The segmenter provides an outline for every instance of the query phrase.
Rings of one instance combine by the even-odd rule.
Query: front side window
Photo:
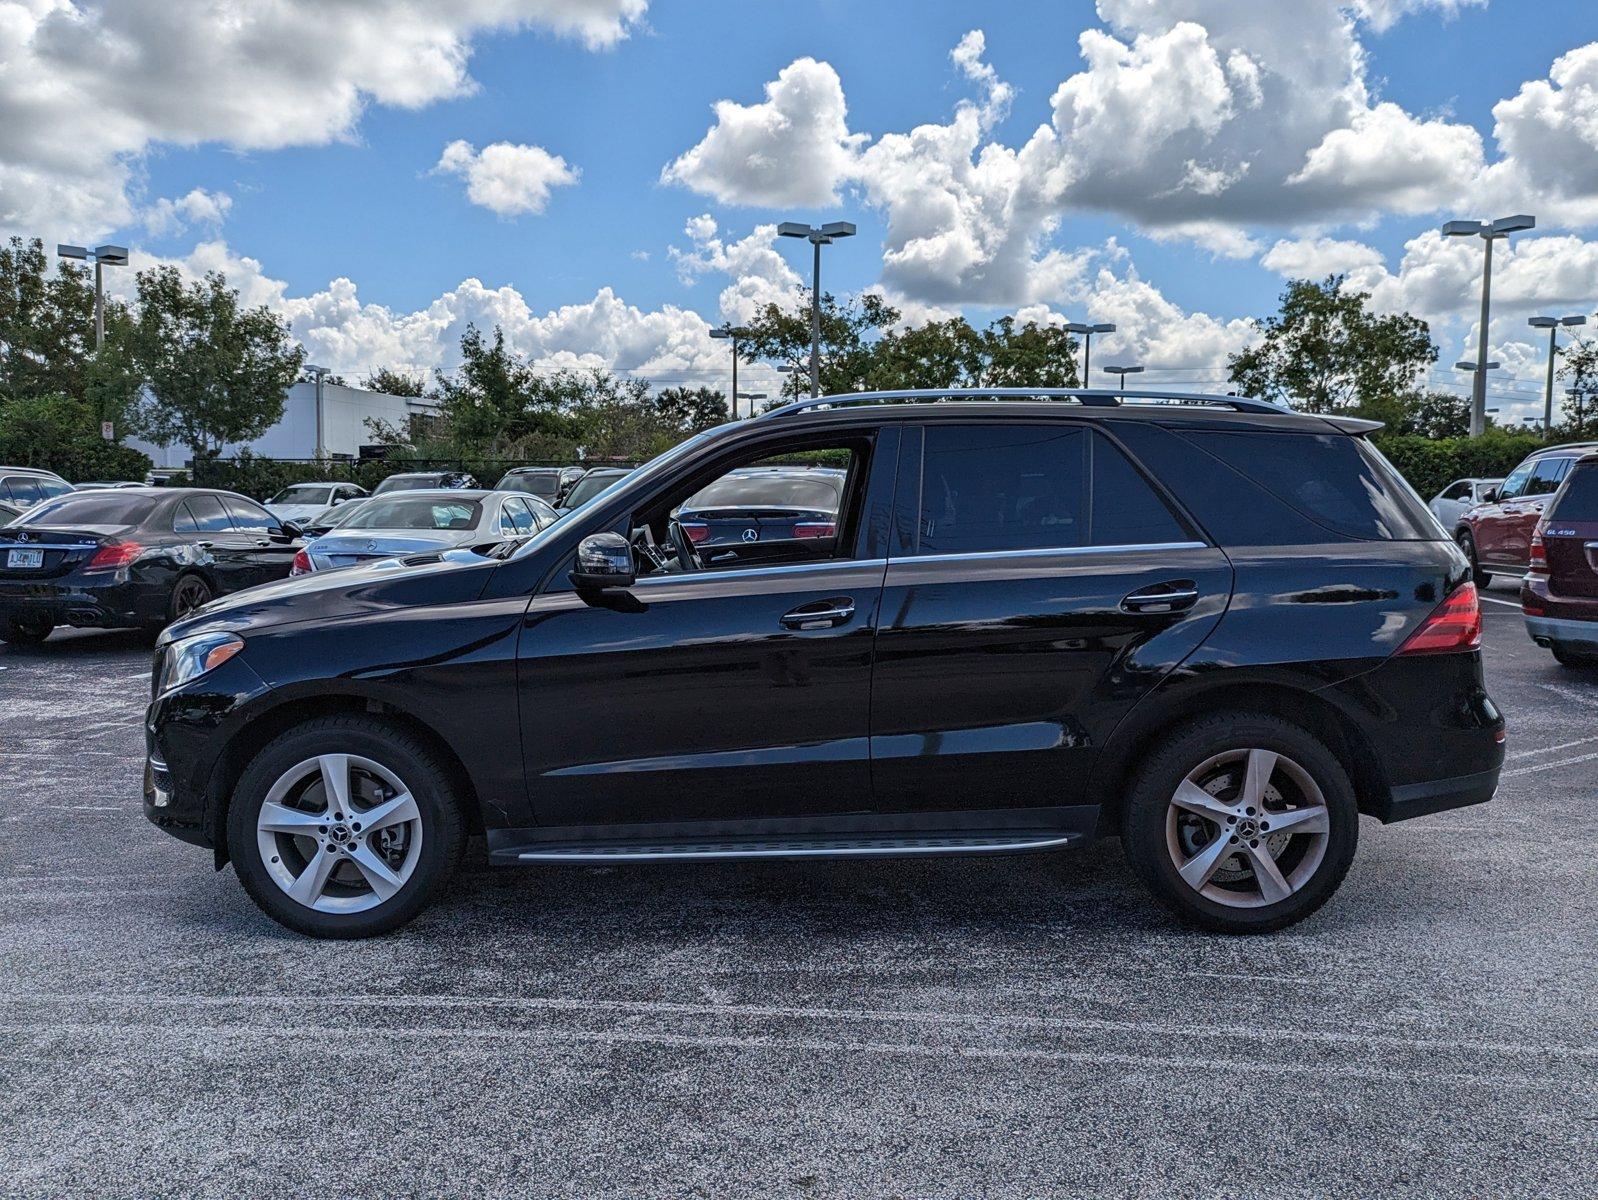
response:
[[[1517,498],[1524,494],[1529,482],[1534,464],[1527,462],[1517,467],[1505,481],[1499,493],[1499,500],[1509,500]]]
[[[251,502],[235,496],[222,496],[222,502],[236,529],[254,532],[276,532],[280,527],[278,522],[263,508]]]

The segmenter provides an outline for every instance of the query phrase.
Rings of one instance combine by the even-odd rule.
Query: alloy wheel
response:
[[[190,615],[210,600],[209,588],[199,579],[191,575],[179,581],[172,601],[176,619],[181,619]]]
[[[269,875],[285,895],[308,908],[325,913],[356,913],[377,907],[402,889],[417,867],[424,837],[420,810],[408,787],[391,771],[375,761],[355,755],[332,753],[310,758],[285,771],[273,785],[262,804],[256,823],[259,853]]]
[[[1166,817],[1166,845],[1181,881],[1205,898],[1230,907],[1261,908],[1286,900],[1306,885],[1325,859],[1331,815],[1320,787],[1303,767],[1284,754],[1261,748],[1239,748],[1210,757],[1187,774],[1171,796]]]

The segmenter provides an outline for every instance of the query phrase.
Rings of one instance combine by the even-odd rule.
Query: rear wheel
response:
[[[1490,584],[1493,577],[1491,573],[1484,570],[1480,567],[1472,534],[1468,530],[1460,529],[1455,536],[1456,543],[1469,561],[1472,581],[1478,589],[1486,589]]]
[[[186,574],[179,577],[174,586],[169,601],[167,616],[167,624],[173,623],[190,615],[213,598],[212,589],[201,576],[194,574]]]
[[[1263,932],[1283,928],[1313,913],[1338,888],[1351,863],[1357,839],[1357,807],[1347,774],[1330,750],[1308,732],[1278,717],[1229,712],[1200,720],[1178,730],[1146,761],[1136,777],[1123,815],[1123,834],[1130,863],[1158,899],[1182,919],[1216,932]]]
[[[257,755],[240,779],[228,815],[228,848],[242,884],[261,909],[285,926],[319,938],[354,938],[386,933],[413,919],[458,865],[464,846],[464,821],[449,773],[429,746],[409,732],[372,718],[339,716],[315,719],[280,736]]]
[[[1574,650],[1561,643],[1555,643],[1550,646],[1552,654],[1559,663],[1567,668],[1593,670],[1598,668],[1598,654]]]
[[[47,617],[13,617],[0,624],[0,639],[14,645],[36,645],[45,641],[53,630],[55,624]]]

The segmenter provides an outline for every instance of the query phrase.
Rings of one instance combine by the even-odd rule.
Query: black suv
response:
[[[1466,559],[1364,435],[1377,426],[1235,398],[1034,390],[878,394],[807,401],[692,437],[596,500],[521,543],[429,554],[254,589],[167,629],[157,656],[148,721],[147,816],[159,826],[230,861],[253,899],[279,922],[320,937],[379,934],[413,917],[457,864],[469,833],[485,834],[490,860],[504,864],[991,853],[1063,848],[1118,832],[1136,873],[1175,912],[1211,930],[1268,931],[1305,917],[1336,889],[1354,857],[1360,812],[1387,822],[1489,800],[1503,759],[1504,722],[1483,687],[1479,613]],[[672,515],[684,500],[731,471],[800,460],[834,464],[846,474],[832,536],[802,538],[778,564],[722,566],[702,555]]]

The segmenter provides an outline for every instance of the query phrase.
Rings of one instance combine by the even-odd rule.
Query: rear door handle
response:
[[[782,624],[789,629],[806,630],[836,627],[849,621],[855,615],[855,606],[852,598],[837,598],[808,603],[791,610],[780,618]]]
[[[1124,611],[1134,613],[1173,613],[1183,611],[1193,606],[1199,598],[1199,593],[1194,582],[1190,580],[1177,580],[1151,585],[1134,591],[1122,599],[1119,607]]]

